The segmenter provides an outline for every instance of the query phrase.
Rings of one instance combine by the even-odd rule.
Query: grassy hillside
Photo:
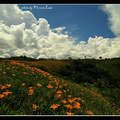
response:
[[[94,115],[115,115],[120,114],[119,109],[120,105],[119,100],[119,91],[120,93],[119,84],[119,77],[120,79],[119,71],[120,61],[119,59],[105,60],[74,60],[27,60],[18,58],[17,60],[1,60],[0,63],[0,103],[1,101],[0,108],[0,114],[13,115],[17,114],[18,115]]]

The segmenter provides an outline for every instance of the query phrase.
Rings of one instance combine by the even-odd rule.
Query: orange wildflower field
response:
[[[43,63],[37,62],[18,61],[12,60],[4,60],[0,62],[0,114],[3,115],[71,115],[86,115],[107,114],[118,114],[120,113],[113,109],[110,103],[101,95],[100,95],[94,91],[93,91],[88,88],[83,87],[82,85],[60,78],[62,77],[55,76],[48,72],[37,67],[36,66],[40,64],[46,64],[48,65],[48,69],[54,69],[50,66],[54,66],[55,65],[51,65],[51,60],[49,63],[44,61]],[[63,63],[59,62],[58,61],[56,66],[58,67],[57,65],[61,65]],[[55,68],[58,69],[60,68]]]

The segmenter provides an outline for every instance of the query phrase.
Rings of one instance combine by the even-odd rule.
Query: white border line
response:
[[[35,116],[33,117],[44,116],[42,117],[47,116],[55,117],[60,116],[65,116],[70,117],[68,116],[72,117],[79,116],[77,117],[88,116],[90,117],[95,116],[102,116],[100,117],[105,116],[116,116],[114,117],[120,116],[120,115],[4,115],[0,115],[0,118],[2,116],[6,117],[7,116],[19,116],[17,117],[21,116],[25,117],[24,116],[28,117],[26,116]],[[66,5],[68,6],[73,5],[80,5],[78,6],[83,5],[101,5],[101,6],[105,4],[109,4],[110,3],[106,3],[100,4],[102,3],[94,4],[87,4],[83,3],[85,4],[80,3],[76,4],[63,4],[65,3],[61,4],[56,4],[52,3],[54,4],[39,3],[35,4],[37,3],[33,4],[35,3],[27,4],[28,3],[20,4],[22,3],[18,4],[20,3],[14,5],[51,5],[49,6],[56,5],[63,5],[61,6]],[[11,5],[13,4],[9,4],[7,5]],[[114,4],[114,3],[113,2],[113,4]],[[117,3],[116,2],[116,4],[117,4]],[[119,4],[120,4],[120,3],[119,2]]]

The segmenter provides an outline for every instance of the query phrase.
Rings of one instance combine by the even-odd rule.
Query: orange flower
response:
[[[62,103],[65,104],[68,102],[66,100],[62,100]]]
[[[80,101],[82,99],[79,97],[76,99]]]
[[[11,87],[11,84],[6,84],[6,85],[8,88]]]
[[[6,74],[6,72],[3,72],[3,74]]]
[[[73,98],[74,103],[77,99],[76,96],[75,98]]]
[[[66,93],[66,90],[63,90],[64,93]]]
[[[57,89],[58,87],[59,86],[54,87]]]
[[[47,77],[51,80],[49,81],[53,81],[53,79],[51,75],[50,75]]]
[[[36,104],[32,104],[34,105],[32,106],[34,111],[36,111],[38,107]]]
[[[57,104],[53,104],[53,106],[52,104],[50,108],[55,109],[59,107],[61,105]]]
[[[62,80],[62,83],[64,83],[64,80]]]
[[[62,95],[61,94],[57,94],[57,98],[60,98]]]
[[[7,96],[8,95],[13,93],[8,91],[7,92],[3,92],[3,94]]]
[[[84,100],[79,97],[76,99],[80,101],[83,103],[86,101]]]
[[[48,88],[52,88],[54,87],[50,84],[46,87]]]
[[[80,105],[75,104],[74,107],[74,108],[78,109],[77,110],[81,108]]]
[[[72,113],[70,112],[66,112],[66,115],[72,115]]]
[[[76,105],[80,105],[80,103],[79,102],[75,102]]]
[[[55,93],[59,94],[62,94],[62,91],[59,90]]]
[[[91,115],[95,114],[91,111],[89,110],[85,112],[87,113],[85,114]]]
[[[27,72],[23,72],[23,74],[27,74]]]
[[[23,82],[22,85],[23,86],[27,85]]]
[[[69,105],[64,105],[65,107],[71,110],[72,110],[72,105],[67,104]]]
[[[62,88],[62,85],[60,85],[59,88]]]
[[[71,98],[73,96],[69,95],[68,94],[68,98]]]
[[[58,85],[60,82],[60,80],[58,80]]]
[[[37,83],[37,87],[41,87],[42,85],[39,83]]]
[[[31,95],[32,96],[34,92],[33,89],[30,89],[29,91],[29,95]]]
[[[0,94],[0,98],[3,98],[5,96],[2,94]]]
[[[57,83],[57,81],[55,77],[54,81]]]
[[[72,99],[68,99],[69,103],[73,103],[75,101]]]
[[[29,89],[32,89],[34,87],[29,87]]]
[[[5,86],[1,86],[1,90],[7,87],[5,87]]]

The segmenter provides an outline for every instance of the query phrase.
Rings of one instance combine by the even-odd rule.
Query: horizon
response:
[[[70,57],[68,58],[61,58],[63,59],[55,58],[36,58],[24,56],[12,56],[8,57],[4,58],[6,57],[2,58],[4,57],[0,57],[0,59],[7,59],[14,60],[18,60],[22,58],[24,60],[28,59],[28,60],[32,59],[30,60],[109,60],[107,59],[111,60],[116,59],[120,59],[120,57],[108,58],[102,58],[101,56],[98,58],[91,58],[93,57],[89,58],[91,57],[87,58],[86,56],[83,58],[77,58],[75,59]]]

